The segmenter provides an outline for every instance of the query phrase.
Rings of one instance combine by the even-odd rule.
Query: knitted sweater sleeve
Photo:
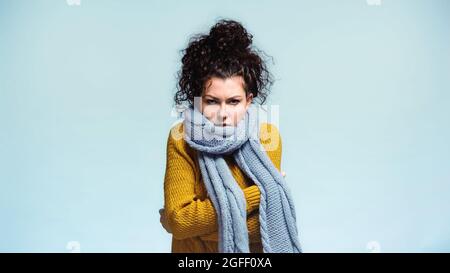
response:
[[[277,170],[281,171],[281,165],[282,149],[281,136],[278,129],[275,125],[268,123],[262,123],[260,131],[260,140],[273,164],[274,164]],[[256,185],[253,185],[243,190],[247,200],[247,223],[249,238],[250,242],[256,242],[261,240],[259,220],[259,213],[255,213],[255,210],[259,208],[260,198],[260,191]],[[218,232],[214,232],[204,236],[201,239],[213,241],[218,241]]]
[[[174,138],[172,134],[168,134],[167,149],[166,170],[164,180],[164,210],[166,223],[175,239],[181,240],[186,238],[210,234],[218,230],[217,217],[213,204],[210,198],[205,198],[201,199],[195,192],[195,185],[198,174],[194,171],[196,167],[194,161],[188,153],[185,145],[187,145],[185,141],[179,138]],[[260,190],[254,185],[243,190],[247,203],[247,213],[251,213],[254,210],[259,207]]]

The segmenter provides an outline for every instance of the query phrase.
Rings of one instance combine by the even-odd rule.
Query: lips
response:
[[[231,124],[227,123],[214,123],[215,126],[233,126]]]

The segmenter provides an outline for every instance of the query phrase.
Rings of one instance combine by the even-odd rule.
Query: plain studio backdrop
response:
[[[254,36],[254,44],[275,59],[268,64],[276,79],[268,104],[280,106],[279,127],[283,142],[282,166],[295,201],[300,239],[305,252],[450,252],[450,124],[450,1],[427,0],[215,1],[10,0],[0,3],[0,252],[170,252],[171,237],[160,225],[158,209],[162,208],[167,136],[176,118],[172,113],[172,98],[176,85],[176,74],[180,66],[180,52],[192,34],[207,31],[220,18],[239,20]]]

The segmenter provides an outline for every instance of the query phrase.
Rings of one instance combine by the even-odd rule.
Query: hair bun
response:
[[[252,43],[252,35],[246,31],[246,29],[238,22],[231,20],[219,20],[211,29],[208,36],[208,41],[210,46],[212,50],[217,51],[224,52],[228,52],[239,51],[237,52],[247,51]]]

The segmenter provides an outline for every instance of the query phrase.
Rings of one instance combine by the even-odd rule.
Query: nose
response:
[[[218,113],[218,122],[223,123],[225,123],[227,120],[229,116],[229,114],[227,110],[226,105],[221,105],[221,106]]]

